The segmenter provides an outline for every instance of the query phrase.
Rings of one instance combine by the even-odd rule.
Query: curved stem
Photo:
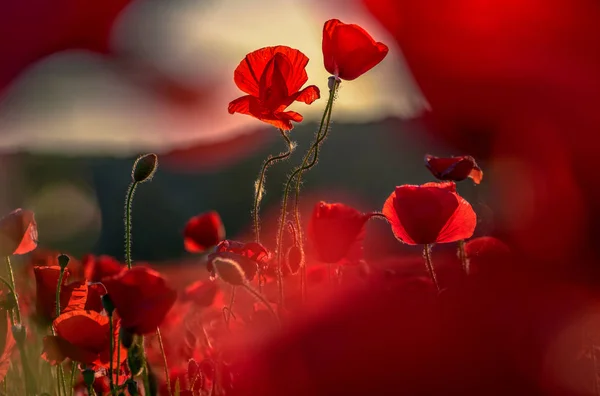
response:
[[[7,270],[9,277],[10,284],[11,288],[15,301],[14,313],[16,321],[19,325],[21,322],[21,315],[19,303],[18,295],[16,291],[16,287],[13,269],[9,256],[6,256]]]
[[[270,303],[259,293],[250,286],[248,284],[244,284],[244,288],[257,299],[268,309],[275,319],[280,326],[282,324],[281,323],[277,314],[274,310]]]
[[[437,278],[433,265],[431,258],[431,247],[428,243],[424,245],[424,250],[423,254],[425,259],[426,266],[434,284],[435,284],[437,291],[439,292],[441,291]]]
[[[138,182],[132,182],[128,189],[126,201],[125,216],[125,252],[126,262],[129,270],[132,266],[131,251],[131,230],[132,224],[131,217],[131,213],[133,198]]]
[[[158,336],[159,345],[163,360],[165,375],[165,379],[169,395],[172,396],[172,393],[170,381],[169,370],[166,355],[162,338],[161,333],[159,327],[157,327],[156,332],[157,338]]]
[[[322,117],[319,129],[314,142],[304,157],[301,165],[295,169],[289,177],[285,185],[281,208],[279,228],[277,238],[277,280],[279,292],[279,302],[281,306],[284,300],[283,291],[282,260],[282,248],[283,236],[287,211],[287,202],[291,185],[295,177],[301,175],[301,173],[315,165],[318,157],[318,149],[320,144],[325,138],[329,129],[329,125],[335,93],[339,85],[337,80],[330,91],[329,98]],[[296,222],[298,229],[298,244],[301,256],[301,284],[303,300],[306,296],[306,269],[304,263],[304,251],[302,247],[302,239],[301,232],[299,228],[299,216],[296,204],[295,208]],[[308,161],[314,152],[313,159],[309,165]],[[298,191],[301,181],[299,178],[297,186]],[[327,121],[327,126],[323,134],[323,128]]]
[[[229,329],[229,324],[231,319],[232,313],[232,309],[235,302],[236,292],[236,286],[232,286],[230,300],[226,313],[225,320],[227,329]]]
[[[276,155],[270,155],[264,163],[256,183],[253,213],[253,220],[255,236],[255,241],[260,244],[260,232],[259,209],[261,200],[262,200],[267,169],[275,162],[286,159],[291,156],[294,146],[288,135],[285,131],[280,129],[279,131],[286,143],[289,150]]]

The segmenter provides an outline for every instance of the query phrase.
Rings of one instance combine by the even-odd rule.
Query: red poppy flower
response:
[[[33,250],[37,247],[38,231],[33,211],[23,210],[19,208],[0,219],[0,255],[5,256],[25,254]]]
[[[112,301],[121,319],[122,327],[135,334],[146,334],[155,332],[175,302],[177,295],[176,291],[168,286],[164,277],[154,270],[142,266],[138,266],[129,270],[125,270],[116,276],[104,278],[102,282],[105,286]]]
[[[50,321],[56,317],[56,292],[61,269],[57,266],[47,266],[45,267],[35,267],[34,271],[36,282],[36,312],[39,319]],[[79,281],[66,285],[70,272],[66,269],[62,280],[60,297],[61,309],[61,313],[84,309],[86,304],[88,289],[87,285],[85,281]]]
[[[470,204],[456,193],[454,182],[444,183],[427,183],[421,186],[413,185],[398,186],[385,202],[382,212],[391,224],[392,230],[397,239],[410,245],[440,243],[452,242],[471,237],[476,225],[476,216]]]
[[[357,25],[353,24],[346,24],[336,19],[328,20],[324,25],[323,32],[322,48],[324,59],[324,64],[327,71],[333,75],[343,80],[353,80],[370,70],[384,59],[387,54],[389,49],[385,44],[375,41],[364,29]]]
[[[90,311],[78,310],[62,314],[54,320],[53,325],[56,335],[44,337],[42,358],[53,364],[59,364],[67,358],[85,365],[89,365],[96,369],[101,367],[108,368],[110,364],[110,337],[113,336],[113,345],[117,345],[119,330],[119,321],[115,320],[112,336],[110,332],[109,318],[96,312]],[[118,367],[120,362],[117,362],[117,349],[115,346],[113,357],[114,366]],[[121,361],[125,360],[128,351],[121,347]]]
[[[352,250],[361,250],[361,243],[364,237],[365,225],[370,215],[366,215],[351,207],[340,203],[335,203],[329,204],[322,201],[315,205],[308,227],[308,235],[309,240],[316,251],[319,260],[328,263],[335,263],[347,257]]]
[[[1,308],[0,313],[0,381],[3,381],[10,367],[12,354],[16,343],[11,331],[9,317],[9,312]]]
[[[234,73],[234,80],[239,89],[248,94],[230,102],[228,109],[230,114],[237,113],[250,115],[283,130],[289,130],[293,128],[291,121],[298,122],[303,120],[302,115],[293,111],[285,111],[295,100],[309,104],[320,98],[319,88],[313,85],[299,90],[307,82],[308,78],[305,68],[309,60],[303,53],[298,50],[286,46],[264,47],[247,55],[238,66]]]
[[[96,256],[89,254],[82,257],[82,263],[84,271],[84,275],[85,279],[91,282],[100,282],[105,277],[116,275],[125,267],[120,262],[111,256],[105,255]]]
[[[214,275],[216,274],[212,263],[215,258],[229,259],[234,261],[240,266],[248,280],[252,280],[256,274],[259,268],[263,269],[267,267],[271,257],[271,253],[261,244],[254,242],[246,243],[228,240],[224,240],[217,245],[216,252],[208,256],[207,269]]]
[[[483,176],[483,173],[472,156],[464,156],[444,158],[437,157],[430,155],[425,155],[425,165],[437,179],[455,181],[461,181],[467,178],[471,178],[476,184],[480,184]]]
[[[219,214],[215,211],[211,211],[191,218],[186,225],[184,231],[184,245],[187,252],[194,253],[200,253],[217,244],[225,238],[225,229]]]

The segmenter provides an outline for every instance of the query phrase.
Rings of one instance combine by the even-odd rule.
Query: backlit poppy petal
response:
[[[476,216],[470,204],[455,192],[455,183],[428,183],[422,186],[406,185],[398,187],[388,198],[385,203],[382,211],[390,223],[394,234],[399,240],[411,245],[450,242],[468,238],[472,236],[476,223]]]
[[[89,254],[82,258],[82,265],[84,269],[84,275],[85,279],[91,282],[99,282],[102,278],[118,274],[124,267],[118,260],[113,257],[105,255],[96,256]]]
[[[323,38],[322,47],[325,67],[328,72],[344,80],[353,80],[370,70],[384,59],[389,50],[385,44],[375,41],[364,29],[357,25],[353,24],[346,24],[338,20],[330,20],[325,23],[323,31]]]
[[[33,250],[37,247],[38,234],[37,229],[37,225],[32,211],[24,210],[19,208],[0,219],[0,255],[5,256],[25,254]]]
[[[461,181],[469,177],[477,184],[479,184],[483,176],[483,172],[478,166],[473,157],[469,156],[465,156],[444,158],[437,157],[430,155],[425,155],[425,165],[437,179],[444,180]]]
[[[299,101],[307,104],[311,104],[316,100],[320,98],[320,91],[318,87],[311,85],[296,93],[293,97],[295,101]]]
[[[214,211],[210,211],[191,218],[186,225],[184,231],[184,245],[187,252],[194,253],[200,253],[211,247],[216,245],[225,238],[225,229],[221,219],[218,213]]]

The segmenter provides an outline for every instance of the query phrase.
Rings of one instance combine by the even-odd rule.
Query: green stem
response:
[[[465,275],[468,275],[470,271],[470,264],[465,249],[465,241],[463,240],[459,240],[458,243],[458,251],[461,262]]]
[[[128,189],[126,201],[125,216],[125,252],[126,262],[129,270],[132,266],[131,251],[131,227],[132,229],[131,213],[133,198],[135,190],[139,182],[132,182]]]
[[[139,339],[140,344],[142,352],[143,358],[144,363],[143,364],[142,376],[144,387],[144,395],[150,395],[152,394],[150,386],[149,374],[148,370],[149,370],[148,366],[147,359],[144,342],[145,338],[146,337],[142,336]]]
[[[289,177],[285,185],[281,208],[279,229],[277,239],[277,281],[279,292],[279,302],[282,307],[284,298],[283,291],[282,258],[282,251],[284,229],[287,212],[287,201],[289,196],[290,188],[293,182],[294,178],[298,176],[296,187],[297,197],[299,196],[299,190],[301,182],[301,173],[315,165],[318,157],[318,149],[320,144],[325,138],[328,131],[335,93],[340,83],[336,81],[330,91],[329,98],[321,120],[320,126],[315,139],[311,147],[305,155],[301,165],[295,169]],[[300,222],[298,210],[298,198],[296,198],[295,211],[296,226],[298,234],[297,238],[301,256],[301,286],[303,299],[306,299],[306,269],[304,263],[304,251],[302,245],[302,234],[300,228]],[[308,161],[314,152],[313,159],[309,165]],[[323,127],[327,125],[325,129],[323,134]]]
[[[115,391],[114,382],[114,346],[115,348],[114,341],[114,332],[113,327],[114,325],[112,312],[109,316],[109,328],[110,346],[109,378],[109,388],[112,395]]]
[[[92,384],[88,385],[88,392],[89,396],[96,396],[96,393],[94,389]]]
[[[266,172],[269,167],[275,162],[286,159],[291,156],[294,146],[286,131],[280,129],[279,132],[284,139],[287,145],[288,151],[279,154],[275,156],[270,155],[264,163],[256,183],[254,202],[253,218],[255,237],[255,242],[260,243],[260,226],[259,215],[260,205],[263,195]]]
[[[72,362],[71,377],[70,382],[70,386],[69,395],[72,396],[73,396],[74,393],[75,377],[77,365],[77,362],[73,361]]]
[[[58,280],[56,291],[56,306],[55,310],[56,314],[56,317],[60,316],[61,312],[61,306],[60,302],[61,288],[64,277],[65,272],[64,268],[61,268]]]
[[[229,329],[230,326],[229,326],[231,318],[232,313],[232,309],[235,302],[236,292],[236,286],[232,286],[230,300],[225,316],[225,320],[227,329]]]
[[[433,265],[431,258],[431,247],[429,244],[425,244],[424,247],[424,251],[423,253],[428,271],[437,290],[439,292],[441,291],[437,278]]]
[[[13,269],[9,256],[6,256],[7,270],[9,276],[10,286],[12,292],[15,300],[14,312],[16,323],[21,324],[21,315],[19,303],[18,295],[16,291],[16,287]]]
[[[156,334],[158,338],[160,349],[162,355],[164,366],[165,375],[166,383],[169,395],[172,396],[172,395],[169,372],[168,364],[163,342],[161,334],[159,327],[157,327],[156,332]]]

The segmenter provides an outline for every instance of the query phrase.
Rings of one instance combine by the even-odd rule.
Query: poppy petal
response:
[[[0,219],[0,255],[5,256],[25,254],[33,250],[37,247],[38,234],[37,229],[37,225],[32,211],[24,210],[19,208]]]
[[[303,89],[293,96],[295,101],[299,101],[307,104],[311,104],[316,100],[320,98],[320,91],[318,87],[312,85]]]
[[[322,50],[324,58],[324,65],[326,69],[329,73],[333,75],[337,75],[338,73],[337,67],[335,61],[334,50],[335,52],[335,46],[333,42],[333,34],[336,27],[342,23],[339,19],[332,19],[327,21],[324,25],[323,31],[322,46]]]
[[[211,211],[191,218],[186,225],[184,231],[184,245],[187,252],[194,253],[200,253],[211,247],[216,245],[225,238],[225,229],[219,214],[215,211]]]

